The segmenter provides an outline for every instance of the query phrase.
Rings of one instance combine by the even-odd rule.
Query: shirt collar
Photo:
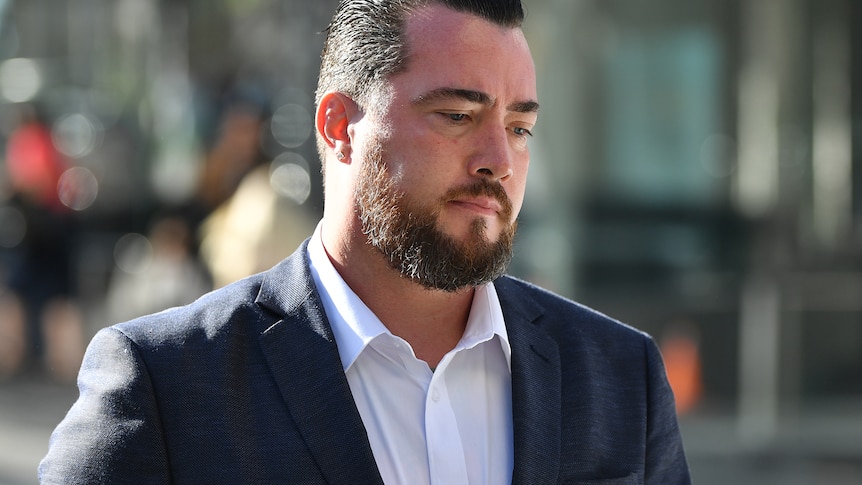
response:
[[[346,284],[331,262],[323,246],[321,233],[322,224],[318,224],[308,244],[308,254],[312,276],[318,289],[337,344],[340,357],[345,371],[350,368],[365,348],[377,337],[384,334],[392,335],[379,319]],[[492,282],[476,288],[465,332],[455,350],[469,349],[498,335],[508,366],[511,371],[511,349],[497,293]]]

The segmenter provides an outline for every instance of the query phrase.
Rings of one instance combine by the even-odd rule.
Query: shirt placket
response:
[[[426,439],[428,446],[428,460],[432,484],[465,484],[469,482],[463,447],[457,422],[444,377],[450,356],[447,356],[438,368],[431,380],[426,397],[425,418]]]

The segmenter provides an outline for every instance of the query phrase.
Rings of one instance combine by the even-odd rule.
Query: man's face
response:
[[[361,165],[356,188],[357,212],[370,242],[403,274],[428,287],[450,291],[487,282],[502,274],[511,258],[516,218],[522,204],[529,160],[527,139],[536,120],[536,88],[532,58],[521,30],[502,28],[471,15],[457,13],[437,5],[422,9],[408,20],[407,31],[410,53],[407,70],[390,78],[390,101],[357,125],[354,147]]]

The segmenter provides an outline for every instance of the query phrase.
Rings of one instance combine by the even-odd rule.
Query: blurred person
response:
[[[218,218],[217,212],[224,213],[224,207],[230,205],[241,183],[252,172],[265,165],[266,158],[261,148],[261,132],[266,115],[263,101],[240,87],[225,88],[218,98],[213,121],[209,116],[202,117],[208,121],[202,130],[207,141],[207,148],[201,164],[194,196],[180,208],[191,229],[195,234],[204,229],[207,219]],[[209,261],[201,258],[197,236],[191,248],[194,257],[210,266]]]
[[[7,289],[0,288],[0,379],[7,379],[13,377],[19,372],[27,357],[28,351],[26,312],[19,297]]]
[[[60,201],[58,186],[61,177],[68,167],[66,161],[54,145],[49,125],[38,108],[32,105],[21,105],[19,124],[9,137],[6,148],[6,171],[12,194],[9,204],[23,214],[26,226],[22,242],[16,247],[14,260],[8,269],[4,302],[5,314],[0,323],[11,342],[25,341],[23,352],[11,352],[19,358],[6,357],[3,366],[5,374],[12,375],[27,367],[42,367],[55,377],[64,380],[74,379],[84,351],[82,318],[74,300],[72,268],[72,245],[75,233],[74,220],[70,210]],[[14,335],[22,330],[24,335]]]
[[[213,285],[218,288],[244,277],[267,269],[284,258],[284,247],[297,247],[315,229],[315,223],[302,207],[280,197],[273,189],[270,182],[270,167],[262,164],[245,176],[232,196],[212,212],[200,225],[200,257],[213,277]]]
[[[213,288],[207,271],[193,255],[193,238],[190,227],[184,218],[172,216],[157,216],[147,234],[150,250],[149,255],[134,268],[115,268],[110,281],[106,298],[107,312],[112,320],[118,321],[129,319],[168,308],[189,303]]]
[[[263,122],[263,108],[256,103],[246,99],[228,96],[224,110],[220,115],[213,143],[206,153],[198,186],[197,203],[201,219],[231,197],[245,176],[263,161],[260,145],[260,133]]]
[[[601,314],[504,273],[511,257],[516,221],[523,200],[529,157],[527,142],[538,116],[534,63],[521,28],[524,11],[517,0],[343,0],[327,30],[316,102],[317,141],[324,167],[325,210],[314,234],[275,268],[219,289],[190,305],[104,329],[92,340],[79,377],[80,398],[53,434],[49,451],[39,468],[44,483],[409,483],[482,484],[531,483],[681,484],[690,482],[670,389],[657,346],[650,337]]]
[[[39,108],[34,105],[21,105],[19,109],[19,118],[18,125],[9,136],[6,149],[6,164],[10,185],[15,194],[27,202],[50,210],[56,213],[62,213],[65,209],[60,200],[57,188],[60,178],[67,168],[67,164],[53,142],[50,128]]]
[[[43,364],[52,378],[63,383],[74,383],[83,358],[85,346],[85,326],[83,314],[77,302],[72,298],[68,296],[54,298],[47,302],[42,310],[41,328],[44,336],[44,349]]]

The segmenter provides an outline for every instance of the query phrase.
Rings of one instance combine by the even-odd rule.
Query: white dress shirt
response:
[[[330,261],[323,247],[319,225],[308,246],[312,274],[334,334],[349,385],[366,429],[374,456],[383,479],[387,485],[406,484],[414,485],[491,484],[511,483],[513,464],[510,347],[497,294],[492,283],[476,288],[465,332],[457,346],[445,355],[433,373],[425,362],[417,359],[412,348],[405,340],[392,334],[346,284]]]

